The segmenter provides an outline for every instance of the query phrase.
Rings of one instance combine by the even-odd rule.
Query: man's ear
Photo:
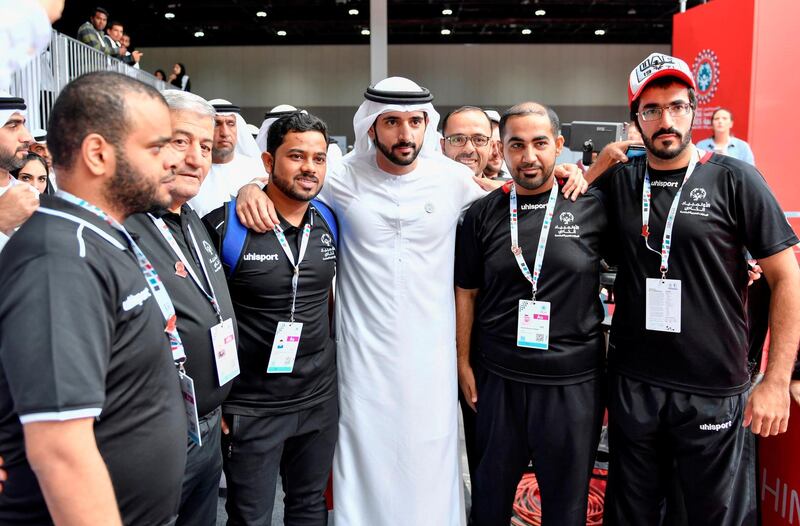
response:
[[[371,141],[374,141],[375,139],[375,124],[373,124],[368,130],[368,135]]]
[[[95,133],[91,133],[84,138],[81,144],[80,154],[81,160],[86,166],[89,172],[98,177],[115,173],[116,169],[116,152],[112,145],[110,145],[102,135]]]
[[[563,135],[559,135],[556,139],[555,143],[556,147],[556,156],[559,156],[562,152],[565,141],[565,139]]]
[[[272,174],[274,163],[274,158],[271,153],[267,152],[263,152],[261,156],[262,161],[264,168],[267,173]]]

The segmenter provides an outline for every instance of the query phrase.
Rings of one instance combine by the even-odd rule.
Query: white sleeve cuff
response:
[[[55,412],[32,413],[24,415],[20,415],[20,421],[23,425],[34,422],[56,421],[60,422],[85,418],[94,418],[100,415],[102,408],[87,408],[83,409]]]

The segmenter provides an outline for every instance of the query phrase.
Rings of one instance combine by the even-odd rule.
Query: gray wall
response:
[[[670,46],[636,45],[395,45],[389,47],[389,75],[407,76],[434,92],[437,109],[442,113],[464,104],[503,109],[520,101],[534,99],[554,106],[563,121],[582,120],[620,121],[627,119],[627,78],[630,70],[643,58],[653,51],[670,53]],[[309,110],[327,121],[334,135],[347,135],[352,142],[352,117],[369,82],[369,47],[355,46],[269,46],[143,48],[142,68],[151,71],[160,68],[168,71],[176,61],[184,63],[191,78],[193,91],[206,98],[225,98],[243,107],[246,121],[259,125],[266,110],[280,103],[286,103]]]

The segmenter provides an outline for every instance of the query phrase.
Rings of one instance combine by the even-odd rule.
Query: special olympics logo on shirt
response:
[[[695,201],[700,201],[700,200],[705,198],[707,194],[707,192],[702,188],[694,188],[690,193],[690,197]]]
[[[565,225],[569,225],[573,223],[574,221],[574,217],[572,213],[568,212],[562,212],[559,216],[560,221]]]
[[[214,255],[214,251],[211,245],[205,240],[203,240],[203,244],[204,248],[210,255]]]
[[[325,245],[329,247],[331,246],[332,242],[331,236],[327,233],[323,233],[321,237],[321,242]]]

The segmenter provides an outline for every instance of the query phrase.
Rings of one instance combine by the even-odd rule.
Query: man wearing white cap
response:
[[[615,286],[616,300],[608,358],[610,390],[609,411],[610,464],[605,521],[607,525],[658,524],[667,481],[675,465],[690,524],[737,525],[756,524],[754,481],[747,474],[747,427],[764,437],[786,432],[789,413],[789,383],[800,336],[800,273],[791,248],[799,242],[763,177],[754,167],[733,158],[700,151],[690,143],[696,107],[695,82],[685,61],[654,52],[631,72],[628,92],[631,117],[642,136],[648,154],[615,166],[597,181],[607,194],[609,220],[618,232],[619,270]],[[768,367],[763,381],[751,389],[748,366],[747,269],[745,249],[757,257],[774,294],[770,310],[771,342]]]
[[[197,196],[188,203],[201,217],[225,203],[245,184],[254,178],[264,176],[265,172],[260,158],[261,153],[244,120],[240,114],[240,108],[223,99],[214,99],[208,102],[216,109],[214,140],[212,152],[212,167]]]
[[[30,185],[18,184],[16,179],[10,175],[10,171],[20,168],[25,164],[30,144],[34,140],[25,125],[26,119],[26,106],[23,99],[10,96],[6,93],[0,93],[0,251],[4,247],[10,236],[17,228],[31,216],[38,206],[38,194]]]
[[[463,496],[458,464],[457,387],[455,354],[454,265],[455,231],[460,217],[470,204],[484,195],[469,169],[438,152],[438,113],[433,109],[431,92],[407,79],[393,76],[369,88],[354,118],[355,147],[328,176],[320,197],[334,209],[340,225],[340,266],[337,302],[337,340],[341,415],[334,467],[334,515],[337,526],[385,525],[456,526],[465,524]],[[250,184],[241,191],[237,211],[248,227],[266,219],[257,213],[267,199]],[[581,186],[568,183],[568,189]]]

